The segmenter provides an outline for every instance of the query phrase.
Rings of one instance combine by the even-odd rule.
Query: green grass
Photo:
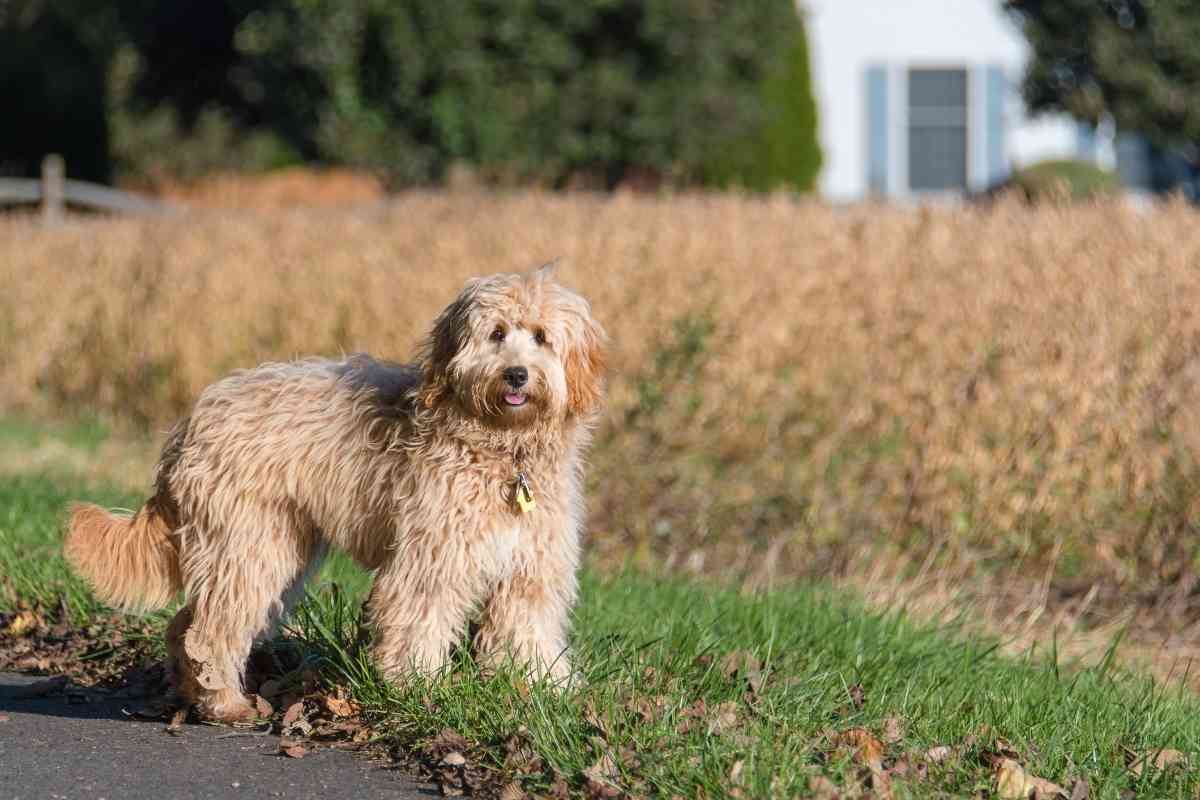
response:
[[[84,582],[72,574],[61,554],[61,537],[67,504],[74,499],[86,498],[109,507],[136,507],[139,499],[113,489],[81,486],[75,481],[59,476],[19,475],[0,478],[0,611],[9,610],[19,601],[55,608],[65,605],[73,621],[81,623],[105,609],[92,596]]]
[[[32,448],[51,441],[59,442],[87,453],[93,453],[112,434],[109,426],[99,419],[86,418],[55,426],[49,426],[44,423],[10,417],[0,419],[0,449],[19,448]]]
[[[450,726],[501,764],[507,739],[521,728],[549,768],[528,780],[527,789],[543,788],[554,772],[577,779],[607,751],[630,751],[619,782],[626,787],[663,795],[725,794],[734,765],[742,761],[740,781],[747,797],[788,796],[806,793],[811,777],[822,773],[841,786],[859,781],[863,765],[834,751],[829,734],[863,726],[882,739],[889,718],[900,721],[904,736],[886,750],[887,759],[916,758],[937,744],[962,747],[961,755],[920,783],[897,781],[896,791],[921,796],[944,792],[967,795],[995,786],[986,762],[1001,738],[1017,751],[1029,772],[1069,786],[1075,778],[1086,777],[1095,797],[1114,797],[1127,788],[1142,796],[1193,796],[1197,776],[1179,771],[1147,771],[1139,778],[1127,769],[1128,755],[1168,748],[1194,753],[1200,750],[1200,702],[1185,688],[1170,689],[1119,670],[1107,659],[1094,666],[1060,664],[1049,653],[1014,659],[996,655],[997,644],[914,623],[901,612],[874,613],[852,599],[812,586],[750,596],[681,581],[632,574],[604,577],[586,572],[575,627],[576,659],[585,679],[582,689],[564,693],[504,676],[487,679],[464,656],[459,669],[440,679],[401,687],[382,681],[353,645],[357,622],[353,597],[315,596],[296,622],[302,637],[321,653],[328,668],[385,721],[383,731],[401,743],[417,746]],[[743,674],[729,675],[721,666],[737,651],[749,652],[762,671],[760,691],[752,692]],[[700,699],[710,711],[684,733],[679,730]],[[715,708],[734,712],[729,726],[714,730]]]
[[[447,727],[466,737],[472,759],[532,792],[544,792],[560,775],[574,791],[588,792],[588,771],[608,756],[613,784],[638,795],[725,796],[736,789],[745,797],[806,795],[818,775],[843,788],[868,784],[871,772],[845,747],[837,746],[839,732],[863,727],[884,743],[884,770],[903,760],[917,766],[931,746],[957,747],[956,757],[929,766],[924,779],[892,777],[896,797],[961,796],[997,790],[991,762],[997,752],[1015,752],[1028,772],[1070,788],[1076,777],[1089,780],[1092,797],[1117,797],[1127,789],[1142,797],[1193,797],[1200,787],[1196,772],[1178,768],[1129,770],[1130,757],[1165,748],[1200,754],[1200,701],[1184,688],[1171,688],[1123,670],[1108,657],[1093,665],[1061,663],[1052,652],[1002,657],[997,642],[970,636],[953,626],[936,628],[912,620],[901,611],[872,612],[854,598],[819,586],[800,586],[754,595],[637,573],[604,576],[585,570],[574,627],[575,662],[583,680],[567,692],[525,681],[508,671],[489,677],[461,653],[452,672],[433,680],[391,685],[376,674],[361,646],[358,608],[370,578],[342,557],[326,566],[290,628],[329,681],[346,685],[376,720],[382,741],[432,753]],[[61,475],[0,476],[0,612],[24,601],[56,609],[61,601],[77,623],[103,611],[58,555],[61,519],[70,498],[132,508],[140,498]],[[539,758],[519,769],[508,755],[515,735]]]

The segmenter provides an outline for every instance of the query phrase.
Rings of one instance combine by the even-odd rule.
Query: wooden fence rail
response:
[[[43,161],[41,179],[22,179],[0,178],[0,207],[11,205],[40,204],[44,222],[51,224],[62,220],[65,205],[107,212],[152,215],[174,213],[177,208],[143,196],[88,182],[66,179],[63,159],[56,155],[49,155]]]

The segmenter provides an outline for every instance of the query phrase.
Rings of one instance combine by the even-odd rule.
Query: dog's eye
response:
[[[490,340],[497,342],[503,342],[506,337],[506,333],[502,326],[497,326],[490,335]]]
[[[540,346],[544,346],[546,343],[546,335],[544,329],[537,329],[534,334],[534,339],[536,343]]]

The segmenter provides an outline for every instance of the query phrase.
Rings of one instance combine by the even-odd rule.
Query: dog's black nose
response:
[[[503,376],[508,383],[514,388],[520,388],[528,381],[528,372],[526,368],[521,366],[506,368],[503,372]]]

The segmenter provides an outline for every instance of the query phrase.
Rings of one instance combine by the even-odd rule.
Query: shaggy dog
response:
[[[436,321],[413,366],[396,365],[365,356],[264,365],[226,377],[203,391],[189,417],[172,429],[158,465],[154,494],[134,516],[117,515],[91,504],[74,507],[65,545],[67,558],[105,602],[135,611],[165,606],[181,589],[187,600],[166,633],[176,690],[206,717],[230,722],[255,714],[243,691],[244,670],[253,642],[271,633],[330,547],[340,547],[376,575],[366,608],[376,630],[373,656],[386,675],[441,669],[473,610],[480,610],[474,646],[484,664],[511,657],[556,680],[569,676],[566,628],[574,597],[583,512],[580,460],[601,402],[603,332],[584,299],[558,284],[543,270],[471,280]]]

